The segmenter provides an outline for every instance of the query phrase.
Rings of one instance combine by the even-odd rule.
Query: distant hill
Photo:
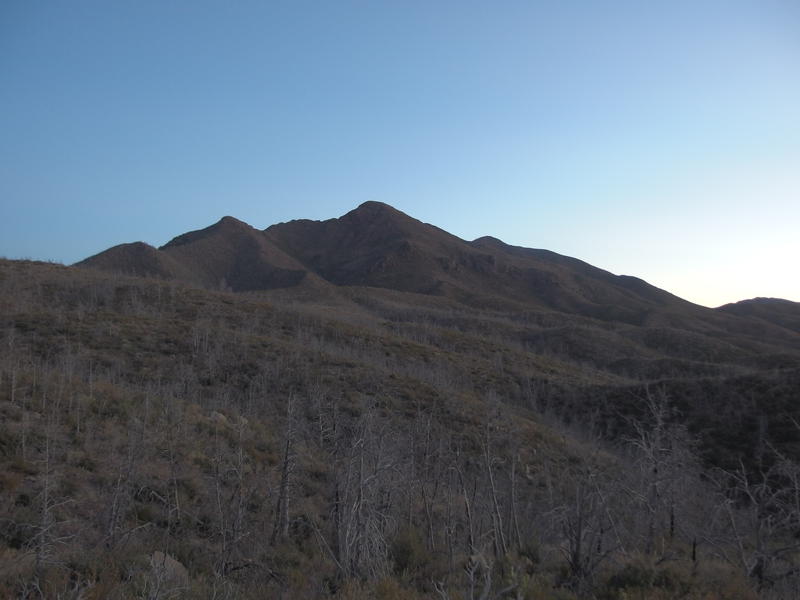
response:
[[[377,289],[412,295],[401,300],[414,306],[427,303],[422,297],[436,298],[448,305],[474,309],[499,310],[513,314],[534,313],[581,328],[586,325],[574,317],[643,328],[616,332],[620,336],[672,357],[715,362],[740,359],[742,355],[770,356],[789,348],[800,351],[797,310],[784,300],[725,306],[716,311],[698,306],[634,277],[616,275],[579,260],[549,251],[512,246],[490,236],[468,242],[380,202],[367,202],[339,218],[319,221],[301,219],[273,225],[262,231],[228,216],[207,228],[180,235],[158,249],[140,243],[119,245],[79,262],[78,266],[183,281],[207,288],[247,292],[272,292],[280,290],[287,299],[302,293],[305,301],[358,294],[377,294]],[[578,337],[589,354],[615,356],[605,335],[591,334]],[[537,334],[530,343],[543,339]]]
[[[308,278],[315,279],[302,265],[276,247],[259,231],[232,217],[223,217],[219,222],[204,229],[180,235],[158,249],[139,243],[116,246],[78,263],[82,266],[90,266],[126,274],[145,275],[178,280],[200,285],[207,288],[240,291],[266,290],[300,285]]]
[[[228,216],[208,228],[180,235],[157,250],[140,244],[116,246],[77,264],[108,270],[182,280],[214,288],[227,286],[234,291],[254,291],[293,287],[313,276],[337,286],[367,286],[453,298],[467,305],[496,305],[510,308],[543,307],[598,316],[641,318],[648,310],[670,307],[689,309],[691,304],[633,277],[616,276],[581,261],[551,252],[510,246],[494,238],[486,237],[468,242],[379,202],[367,202],[340,218],[323,221],[297,220],[270,226],[262,232]]]
[[[88,266],[110,271],[188,281],[212,289],[225,288],[234,291],[259,291],[294,287],[312,280],[319,285],[325,282],[338,286],[366,286],[452,298],[469,306],[499,306],[511,309],[546,308],[604,319],[642,324],[662,310],[689,315],[707,314],[706,310],[632,276],[617,276],[582,261],[546,250],[512,246],[488,236],[468,242],[432,225],[421,222],[385,204],[368,201],[343,216],[325,221],[299,220],[276,224],[260,231],[230,216],[204,229],[180,235],[157,250],[142,243],[119,245],[79,262],[77,266]],[[734,310],[723,306],[722,312],[754,315],[753,311]]]
[[[719,311],[741,316],[755,317],[793,331],[800,333],[800,303],[774,298],[756,298],[748,300],[744,300],[736,303],[728,304],[718,308]]]

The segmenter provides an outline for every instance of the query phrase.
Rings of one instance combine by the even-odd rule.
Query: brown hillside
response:
[[[212,226],[178,236],[157,250],[149,246],[140,244],[131,249],[127,246],[119,246],[84,260],[77,265],[140,275],[153,275],[180,280],[210,289],[228,289],[241,292],[272,289],[305,285],[324,285],[313,274],[309,274],[303,266],[270,243],[259,231],[232,217],[225,217]]]
[[[301,265],[268,242],[259,231],[232,217],[223,217],[219,222],[205,229],[184,234],[175,238],[160,248],[163,253],[186,265],[203,285],[210,288],[230,289],[234,291],[253,291],[296,286],[302,283],[309,274]]]
[[[77,264],[84,266],[89,266],[103,270],[117,272],[122,274],[167,279],[178,279],[190,281],[193,279],[192,273],[182,265],[150,245],[142,242],[136,242],[118,245],[86,259]]]
[[[717,309],[718,311],[736,315],[754,317],[790,330],[800,333],[800,303],[774,298],[756,298],[725,305]]]
[[[800,587],[800,558],[783,550],[795,544],[800,473],[799,335],[760,319],[677,305],[653,310],[645,326],[529,305],[526,310],[495,310],[450,297],[364,285],[293,286],[237,295],[173,281],[110,275],[102,270],[0,260],[0,597],[128,598],[474,598],[478,583],[489,597],[511,597],[504,590],[519,590],[521,598],[709,598],[789,600]],[[204,257],[220,273],[245,255],[277,262],[250,227],[230,219],[145,254],[198,268]],[[747,566],[765,555],[764,577]],[[763,512],[752,511],[747,496],[763,503]]]
[[[401,304],[421,305],[436,297],[447,305],[518,314],[536,313],[540,319],[578,324],[577,317],[587,318],[590,329],[599,321],[610,323],[624,337],[683,360],[687,352],[713,362],[730,359],[743,351],[746,356],[779,354],[786,347],[800,349],[796,322],[790,310],[779,313],[761,303],[757,307],[711,310],[690,303],[634,277],[615,275],[576,259],[545,250],[516,247],[490,237],[466,241],[379,202],[367,202],[341,217],[323,221],[299,220],[273,225],[262,232],[229,216],[210,227],[178,236],[158,250],[142,244],[118,246],[78,264],[120,272],[177,279],[212,289],[272,293],[287,301],[296,299],[357,310],[352,299],[375,295],[378,288],[404,295]],[[587,352],[613,356],[600,345],[588,345]],[[703,343],[693,342],[681,331],[703,336]],[[654,332],[626,331],[624,326],[642,327]],[[584,335],[585,340],[597,339],[597,335]],[[548,340],[561,334],[548,332]]]

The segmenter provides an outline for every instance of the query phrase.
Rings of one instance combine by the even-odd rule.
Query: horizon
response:
[[[606,1],[570,7],[512,2],[500,8],[471,1],[377,6],[362,2],[228,5],[210,1],[111,6],[98,1],[34,4],[13,0],[0,8],[0,127],[5,132],[0,142],[0,255],[71,264],[120,243],[142,241],[158,247],[185,231],[200,229],[229,214],[259,229],[295,218],[335,219],[367,200],[379,201],[469,241],[489,234],[511,245],[549,249],[615,273],[635,276],[692,302],[712,307],[760,296],[800,301],[800,281],[793,276],[800,251],[800,87],[800,5],[783,0],[704,0],[651,7],[628,1]]]

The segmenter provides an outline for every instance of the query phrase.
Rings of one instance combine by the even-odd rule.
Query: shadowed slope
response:
[[[755,317],[759,319],[779,326],[792,331],[800,333],[800,303],[774,298],[756,298],[733,303],[727,304],[715,310],[734,315]]]
[[[674,306],[684,308],[693,305],[635,278],[614,275],[578,260],[547,251],[514,247],[489,237],[467,242],[436,227],[421,222],[387,205],[368,201],[340,218],[323,221],[298,220],[271,226],[265,232],[270,240],[324,278],[338,285],[363,285],[451,297],[468,304],[516,309],[536,307],[589,315],[597,318],[642,321],[644,314],[653,309]]]
[[[296,257],[308,268],[336,285],[363,285],[434,294],[442,282],[449,279],[442,274],[437,258],[452,253],[454,248],[465,246],[464,242],[442,230],[416,220],[389,206],[378,202],[367,202],[342,217],[323,221],[299,220],[274,225],[265,230],[266,236],[289,254]]]
[[[158,249],[140,243],[118,246],[80,262],[78,266],[88,266],[106,270],[176,279],[213,289],[220,288],[235,291],[255,291],[297,286],[306,283],[325,285],[318,278],[308,273],[303,266],[270,243],[261,232],[232,217],[224,217],[217,223],[204,229],[180,235]]]
[[[81,266],[87,266],[106,271],[110,271],[130,275],[171,279],[192,280],[193,276],[191,272],[171,257],[161,252],[157,249],[143,242],[136,242],[118,245],[85,259],[76,265]]]
[[[551,308],[565,312],[578,313],[606,320],[614,320],[642,324],[653,311],[661,309],[692,310],[699,307],[634,277],[616,275],[579,260],[550,251],[512,246],[492,237],[486,236],[470,242],[472,246],[492,255],[496,263],[503,265],[503,271],[509,284],[521,287]]]
[[[484,237],[468,242],[379,202],[367,202],[341,217],[322,221],[298,220],[277,224],[261,231],[228,216],[210,227],[180,235],[158,250],[143,244],[117,246],[78,264],[115,271],[183,280],[209,288],[242,291],[281,291],[281,301],[302,300],[364,311],[377,301],[379,288],[395,294],[402,305],[420,307],[435,298],[451,307],[556,316],[579,329],[537,333],[526,342],[539,345],[542,339],[564,338],[564,345],[585,347],[585,354],[605,354],[604,342],[586,343],[606,338],[587,329],[615,327],[617,336],[672,357],[682,357],[694,350],[695,360],[735,360],[739,354],[777,355],[779,348],[800,348],[794,302],[779,306],[780,301],[761,301],[713,310],[695,305],[634,277],[615,275],[579,260],[548,251],[511,246],[493,237]]]
[[[160,248],[162,252],[184,265],[195,275],[196,282],[210,288],[219,287],[236,291],[253,291],[295,286],[301,283],[308,274],[303,267],[266,240],[260,231],[232,217],[224,217],[217,223],[207,228],[178,236]]]

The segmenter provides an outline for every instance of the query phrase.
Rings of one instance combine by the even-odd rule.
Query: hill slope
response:
[[[635,277],[614,275],[584,262],[549,251],[515,247],[488,236],[468,242],[379,202],[368,202],[339,218],[322,221],[298,220],[271,226],[262,232],[228,216],[206,229],[183,234],[157,250],[149,247],[133,252],[130,245],[113,248],[78,264],[101,269],[180,280],[209,288],[266,293],[281,290],[281,298],[320,303],[323,299],[353,312],[355,297],[395,297],[399,306],[426,306],[432,301],[455,310],[491,310],[510,315],[526,314],[544,322],[559,323],[581,331],[577,335],[553,328],[523,336],[525,344],[539,344],[544,337],[552,347],[554,336],[579,342],[585,354],[627,359],[625,370],[633,366],[628,359],[670,358],[716,364],[721,362],[741,365],[749,360],[780,364],[784,353],[800,351],[794,315],[761,306],[759,315],[751,310],[724,308],[715,311],[694,305]],[[619,352],[615,350],[634,343],[639,349]],[[652,363],[641,367],[652,373]]]
[[[234,294],[162,279],[127,277],[92,269],[0,260],[0,597],[164,598],[449,598],[515,594],[524,598],[794,598],[800,581],[794,545],[800,450],[796,334],[760,319],[708,312],[671,314],[696,328],[643,326],[563,312],[536,304],[514,311],[470,305],[455,297],[371,286],[322,284],[338,293],[339,304],[316,305],[307,289],[302,302],[286,292],[302,286]],[[284,257],[247,227],[232,221],[173,241],[154,254],[190,266],[204,248],[228,247],[213,269],[222,269],[243,254],[266,261]],[[463,247],[429,229],[441,252]],[[281,267],[316,275],[299,258]],[[748,509],[747,495],[762,503],[758,513]]]
[[[772,298],[757,298],[724,305],[716,310],[741,316],[748,316],[755,317],[789,330],[800,333],[800,303],[792,302],[787,300]]]

